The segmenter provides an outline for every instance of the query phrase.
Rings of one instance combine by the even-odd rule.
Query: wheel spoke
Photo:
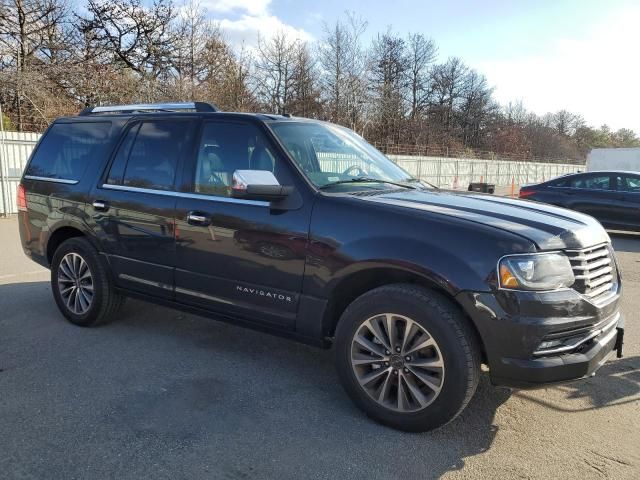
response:
[[[403,335],[401,347],[401,351],[404,356],[405,350],[407,347],[414,331],[414,322],[406,318],[404,325]]]
[[[81,279],[90,277],[90,273],[88,267],[88,266],[85,261],[81,259],[79,268],[78,273],[78,278]]]
[[[76,288],[75,285],[70,285],[72,286],[65,287],[60,289],[60,292],[63,297],[66,298],[73,289]]]
[[[405,376],[402,372],[399,374],[398,383],[397,406],[398,410],[404,411],[410,407],[410,402],[405,385],[407,385],[407,381]]]
[[[408,367],[410,371],[419,381],[425,385],[435,393],[439,393],[442,387],[434,383],[434,378],[429,376],[425,373],[416,368]]]
[[[84,311],[89,307],[90,303],[90,298],[89,296],[83,288],[80,288],[80,301],[82,309],[82,311]]]
[[[352,364],[355,365],[368,365],[377,364],[382,362],[382,358],[377,358],[362,356],[364,357],[360,358],[352,359]]]
[[[405,375],[405,382],[407,386],[409,391],[414,399],[418,402],[418,404],[422,407],[426,406],[429,402],[418,386],[414,384],[412,379]]]
[[[380,325],[377,319],[371,319],[364,323],[370,331],[387,350],[391,349],[389,342],[385,333],[380,329]]]
[[[394,320],[392,315],[386,313],[385,318],[385,322],[387,333],[389,340],[390,346],[389,350],[394,351],[396,346],[397,336],[397,332]]]
[[[420,341],[417,345],[413,345],[410,349],[404,352],[405,355],[407,355],[425,348],[435,346],[435,342],[434,342],[433,338],[429,337],[427,339]]]
[[[392,382],[390,381],[392,376],[391,371],[390,369],[387,369],[387,375],[384,380],[380,390],[380,392],[378,396],[378,402],[381,403],[385,403],[385,400],[388,395],[389,390],[389,386],[390,388]]]
[[[358,333],[354,340],[356,342],[363,347],[369,352],[377,355],[381,357],[385,357],[385,353],[383,347],[374,343]]]
[[[361,385],[366,385],[370,383],[374,380],[378,378],[382,375],[391,371],[391,367],[387,368],[382,368],[373,370],[363,375],[358,379]]]
[[[79,300],[80,294],[79,289],[76,289],[75,292],[73,308],[75,313],[79,313],[80,311],[80,298]]]
[[[419,367],[427,369],[442,369],[443,365],[442,359],[438,357],[436,358],[421,358],[413,359],[410,361],[406,362],[406,365],[409,366]]]
[[[73,300],[75,293],[76,289],[75,284],[74,286],[66,299],[66,303],[68,308],[73,311],[73,307],[72,306]]]
[[[75,280],[73,274],[67,263],[63,261],[60,265],[59,272],[59,274],[62,274],[71,281]]]

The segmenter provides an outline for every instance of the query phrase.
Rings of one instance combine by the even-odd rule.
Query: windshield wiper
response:
[[[427,186],[434,189],[439,190],[440,188],[424,180],[419,179],[414,177],[410,177],[404,180],[404,181],[408,183],[419,183]]]
[[[339,180],[328,183],[318,187],[320,189],[324,189],[332,186],[341,184],[362,183],[384,183],[393,185],[409,189],[416,189],[416,187],[402,183],[386,180],[378,179],[367,177],[356,177],[351,179],[345,180]]]

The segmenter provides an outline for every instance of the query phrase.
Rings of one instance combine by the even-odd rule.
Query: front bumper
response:
[[[592,375],[614,354],[622,355],[622,340],[624,332],[624,319],[618,308],[619,295],[604,305],[594,305],[575,291],[541,293],[529,292],[500,292],[496,294],[464,292],[456,297],[474,322],[481,336],[492,384],[516,388],[533,388],[578,380]],[[561,344],[545,349],[539,347],[550,341]]]

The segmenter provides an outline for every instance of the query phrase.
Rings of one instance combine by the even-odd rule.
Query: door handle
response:
[[[108,204],[104,201],[100,200],[95,200],[92,205],[93,205],[94,210],[99,211],[107,211],[109,208]]]
[[[207,216],[200,212],[192,211],[188,213],[187,218],[188,223],[192,225],[207,226],[209,225],[209,221]]]

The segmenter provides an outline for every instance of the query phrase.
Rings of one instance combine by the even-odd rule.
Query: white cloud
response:
[[[236,48],[242,45],[252,48],[256,46],[259,38],[269,38],[277,33],[283,32],[292,39],[299,39],[303,41],[309,41],[313,39],[312,35],[303,29],[285,23],[270,11],[271,0],[206,0],[202,4],[212,15],[220,26],[226,39]]]
[[[528,109],[540,114],[565,109],[583,115],[589,124],[599,126],[606,123],[613,128],[631,128],[640,134],[640,64],[639,60],[640,32],[637,21],[640,16],[640,7],[631,7],[605,18],[583,38],[568,38],[557,40],[554,48],[542,54],[511,60],[488,61],[478,64],[479,70],[485,73],[490,83],[496,87],[495,94],[501,103],[521,99]],[[544,28],[540,27],[540,35],[544,35]]]
[[[268,7],[272,0],[204,0],[202,3],[203,6],[213,12],[226,13],[237,11],[242,11],[247,13],[250,15],[263,15],[267,13]]]
[[[296,28],[281,21],[277,16],[268,14],[258,16],[244,15],[239,19],[235,20],[225,19],[220,20],[219,24],[223,32],[226,39],[233,45],[237,46],[243,44],[251,47],[256,45],[259,37],[264,38],[268,38],[277,33],[283,32],[292,39],[299,39],[303,41],[309,41],[313,37],[305,30]]]

